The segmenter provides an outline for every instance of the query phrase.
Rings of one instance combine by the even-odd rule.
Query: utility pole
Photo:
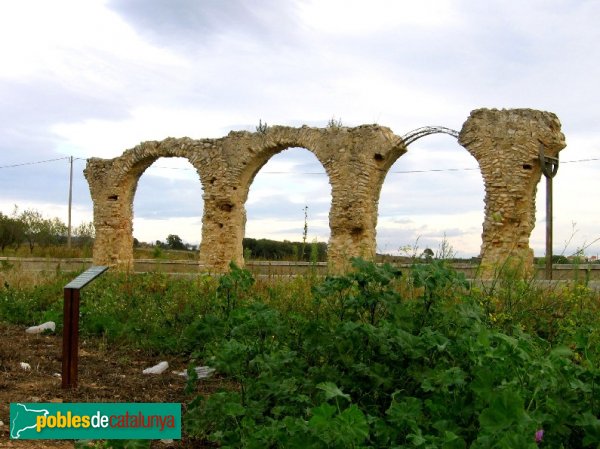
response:
[[[71,248],[72,223],[71,221],[72,199],[73,172],[73,156],[70,156],[69,161],[70,159],[70,171],[69,184],[68,207],[68,226],[67,247]]]
[[[544,155],[544,147],[542,142],[540,142],[539,149],[539,158],[542,171],[546,179],[546,244],[545,267],[545,275],[546,279],[551,280],[552,276],[553,239],[553,190],[552,179],[557,173],[559,162],[558,157],[555,158]]]

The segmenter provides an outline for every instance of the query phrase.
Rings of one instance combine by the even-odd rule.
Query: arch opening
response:
[[[319,262],[326,261],[327,243],[330,237],[329,216],[332,198],[331,187],[327,174],[323,166],[312,152],[302,147],[288,147],[270,157],[260,168],[252,179],[245,205],[247,217],[244,238],[244,258],[252,260],[271,260],[312,261],[316,257]]]
[[[185,157],[158,157],[140,174],[134,194],[133,205],[133,234],[136,257],[151,257],[161,250],[166,249],[181,251],[178,255],[183,259],[197,258],[198,249],[201,240],[203,205],[203,187],[196,170]]]
[[[455,140],[441,134],[455,135],[447,131],[424,132],[415,131],[416,138],[411,138],[410,143],[426,135],[430,137],[413,144],[408,152],[394,162],[386,175],[379,197],[377,232],[377,257],[384,260],[405,257],[421,257],[424,253],[446,258],[469,259],[479,256],[482,242],[482,226],[484,219],[484,183],[476,159]]]

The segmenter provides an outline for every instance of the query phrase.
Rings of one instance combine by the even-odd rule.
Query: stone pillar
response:
[[[332,273],[343,273],[348,271],[351,266],[350,258],[359,257],[369,260],[374,260],[376,253],[376,232],[377,214],[376,199],[365,189],[355,189],[363,184],[359,179],[347,179],[342,182],[349,187],[332,188],[332,203],[330,213],[330,227],[331,233],[328,248],[328,258],[329,268]]]
[[[108,160],[93,158],[88,160],[84,174],[88,182],[94,206],[94,217],[95,237],[93,251],[93,264],[98,265],[105,265],[127,270],[133,268],[132,206],[131,188],[124,189],[114,182],[113,160]]]
[[[353,129],[342,142],[343,146],[333,146],[335,164],[331,164],[328,170],[332,187],[332,201],[330,213],[330,227],[331,233],[328,250],[329,270],[334,273],[347,272],[350,267],[350,258],[359,257],[369,260],[374,260],[376,255],[376,231],[379,193],[387,170],[400,155],[406,151],[402,140],[393,135],[390,129],[373,125],[364,125]]]
[[[201,269],[211,272],[225,272],[229,270],[229,263],[232,261],[243,267],[243,250],[242,246],[243,234],[246,217],[243,203],[228,188],[214,184],[205,187],[202,238],[200,246],[200,259]]]
[[[481,278],[495,277],[506,269],[514,270],[520,275],[530,275],[533,270],[533,252],[529,245],[530,235],[535,225],[535,198],[537,186],[541,177],[539,154],[540,143],[544,145],[546,155],[556,157],[561,149],[566,146],[559,119],[552,113],[528,109],[499,110],[495,109],[479,109],[472,112],[463,126],[458,142],[467,149],[478,161],[485,184],[485,216],[483,226],[481,254]]]

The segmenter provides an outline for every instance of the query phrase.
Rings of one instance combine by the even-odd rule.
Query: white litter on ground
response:
[[[196,372],[199,379],[203,378],[207,378],[211,376],[215,371],[215,369],[208,366],[199,366],[194,368]],[[172,373],[183,377],[188,377],[188,375],[187,371],[172,371]]]
[[[49,330],[53,332],[55,331],[56,327],[56,326],[55,322],[51,321],[43,323],[37,326],[33,326],[26,329],[25,332],[31,334],[38,334],[44,332],[45,330]]]
[[[154,366],[143,370],[143,374],[161,374],[168,369],[168,362],[164,361],[161,361],[161,362]]]
[[[31,365],[28,363],[24,362],[20,362],[20,366],[23,370],[27,371],[31,370]]]

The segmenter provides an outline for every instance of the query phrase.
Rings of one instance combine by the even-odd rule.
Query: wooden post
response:
[[[559,162],[558,158],[551,157],[544,155],[544,147],[542,142],[540,142],[539,149],[539,158],[542,171],[546,179],[546,243],[545,266],[545,275],[546,279],[551,280],[553,276],[552,270],[553,266],[552,262],[553,254],[553,189],[552,180],[558,171]]]
[[[545,269],[546,279],[551,280],[553,276],[553,265],[552,261],[553,257],[553,200],[552,194],[553,195],[552,177],[546,177],[546,249],[546,264]]]
[[[78,380],[78,353],[79,331],[79,317],[80,289],[85,286],[106,271],[109,268],[105,266],[93,266],[67,284],[64,288],[63,321],[62,374],[62,388],[76,388]]]
[[[75,288],[64,288],[64,300],[63,315],[64,319],[63,338],[62,382],[62,388],[77,387],[78,361],[79,321],[80,290]]]

